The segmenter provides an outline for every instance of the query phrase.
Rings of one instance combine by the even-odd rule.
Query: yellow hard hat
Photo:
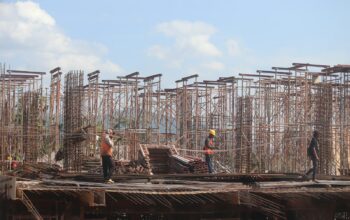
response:
[[[210,134],[214,136],[216,135],[216,131],[212,129],[210,131],[209,129],[209,134]]]

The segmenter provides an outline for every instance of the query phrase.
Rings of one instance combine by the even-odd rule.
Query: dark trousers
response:
[[[114,167],[114,162],[111,156],[107,155],[103,155],[102,158],[103,175],[105,180],[107,180],[111,179],[112,175],[113,175]]]
[[[314,181],[315,179],[315,178],[317,170],[317,159],[315,158],[311,158],[313,167],[305,174],[308,175],[312,172],[312,177]]]
[[[206,154],[205,154],[205,160],[208,166],[208,169],[209,173],[213,173],[213,168],[212,159],[212,155]]]

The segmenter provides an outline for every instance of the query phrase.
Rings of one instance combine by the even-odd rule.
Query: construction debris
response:
[[[117,160],[119,161],[115,161],[115,170],[114,174],[118,176],[118,175],[123,174],[147,174],[149,173],[148,168],[143,166],[141,162],[138,160],[129,161],[127,160]],[[90,174],[99,174],[102,178],[102,168],[101,161],[98,159],[86,159],[83,163],[83,170]]]
[[[143,162],[144,166],[148,168],[150,174],[155,174],[178,173],[208,173],[207,164],[200,158],[188,156],[180,156],[177,151],[174,145],[169,146],[165,145],[157,146],[159,145],[153,145],[142,144],[140,147],[140,160]]]
[[[61,166],[55,164],[51,165],[46,163],[25,163],[17,166],[14,170],[7,172],[7,175],[15,176],[20,178],[29,179],[50,179],[59,178],[60,176],[60,171],[62,171],[62,167],[59,167]]]
[[[208,173],[208,167],[206,163],[200,158],[192,157],[188,156],[172,155],[171,156],[171,166],[172,170],[176,173]]]

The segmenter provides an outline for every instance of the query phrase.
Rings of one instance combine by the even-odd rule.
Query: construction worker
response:
[[[210,130],[209,133],[208,137],[205,140],[205,145],[203,149],[204,151],[205,156],[205,160],[208,166],[208,169],[209,173],[213,173],[213,165],[212,160],[214,152],[214,148],[215,150],[216,148],[214,144],[214,138],[216,135],[216,131],[214,130]]]
[[[311,141],[307,150],[307,154],[310,159],[311,159],[313,167],[304,175],[308,176],[312,171],[312,180],[315,181],[316,181],[315,176],[316,178],[317,167],[317,163],[319,160],[318,151],[319,153],[319,148],[318,139],[319,135],[318,131],[315,130],[313,133],[313,137],[312,137]]]
[[[102,159],[102,163],[104,180],[107,183],[113,183],[115,182],[111,179],[113,174],[114,168],[114,164],[113,157],[112,159],[114,145],[113,140],[113,133],[112,129],[108,129],[107,131],[103,132],[102,137],[101,144],[101,148],[100,150]]]

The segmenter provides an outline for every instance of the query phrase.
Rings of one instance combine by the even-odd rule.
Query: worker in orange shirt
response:
[[[211,129],[208,136],[205,140],[205,145],[203,149],[204,151],[205,156],[205,160],[208,166],[208,169],[209,173],[213,173],[213,164],[212,160],[213,160],[214,149],[217,149],[214,144],[214,138],[216,135],[216,131]]]
[[[102,136],[101,145],[101,149],[100,149],[102,160],[103,173],[104,179],[106,183],[113,183],[115,182],[111,179],[113,174],[114,168],[114,162],[113,157],[112,159],[114,145],[113,140],[113,133],[112,129],[108,129],[107,131],[103,132]]]

